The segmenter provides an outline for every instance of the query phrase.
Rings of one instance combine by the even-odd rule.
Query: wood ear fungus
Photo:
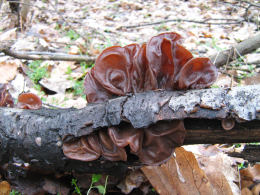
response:
[[[86,75],[84,84],[86,96],[89,103],[97,103],[106,101],[113,97],[126,95],[128,93],[135,93],[149,90],[164,89],[168,90],[193,89],[209,87],[216,79],[217,75],[217,69],[208,58],[193,58],[193,55],[185,48],[181,44],[181,36],[173,32],[159,34],[151,38],[148,42],[140,46],[137,44],[128,45],[124,47],[116,46],[110,47],[104,50],[97,59],[94,67]],[[162,121],[147,128],[139,129],[135,129],[129,124],[116,127],[111,127],[106,130],[100,130],[93,140],[94,144],[89,140],[89,136],[93,136],[92,134],[81,138],[76,141],[69,143],[64,143],[63,150],[64,154],[69,158],[86,161],[96,159],[100,156],[112,161],[127,161],[127,155],[124,147],[129,146],[130,152],[138,156],[140,161],[145,164],[151,165],[160,164],[168,159],[172,154],[175,147],[182,145],[186,134],[183,121],[177,120],[175,121]],[[98,147],[94,149],[94,145]]]
[[[23,109],[40,109],[42,106],[42,102],[40,98],[36,95],[32,93],[23,93],[19,95],[18,100],[17,107]]]

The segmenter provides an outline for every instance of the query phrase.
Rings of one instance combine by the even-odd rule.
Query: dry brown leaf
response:
[[[176,185],[174,182],[174,180],[178,179],[178,177],[177,170],[175,160],[173,157],[169,159],[169,161],[165,163],[171,165],[171,170],[164,170],[164,168],[159,166],[146,166],[140,169],[144,172],[145,175],[148,179],[155,189],[159,194],[172,195],[177,195],[177,192]],[[169,176],[164,172],[168,172],[166,171],[170,171],[171,174],[173,179],[167,177]]]
[[[204,38],[212,38],[212,34],[211,34],[207,32],[202,32]]]
[[[256,73],[256,75],[253,75],[255,76],[245,78],[242,82],[241,80],[242,84],[247,85],[256,85],[260,83],[260,73]]]
[[[254,186],[252,190],[253,194],[254,195],[259,195],[260,193],[260,184],[256,184],[258,185]]]
[[[135,170],[131,172],[124,178],[124,180],[120,182],[117,186],[119,188],[120,188],[123,193],[128,194],[134,189],[139,187],[143,182],[147,181],[147,180],[143,173],[139,170]]]
[[[232,166],[233,164],[232,160],[226,155],[220,152],[219,154],[214,156],[208,157],[202,157],[198,158],[199,163],[201,167],[205,172],[209,179],[213,187],[216,194],[236,194],[239,190],[237,185],[233,181],[237,182],[239,181],[238,177],[237,168]],[[232,193],[232,189],[233,189],[233,193]]]
[[[214,145],[207,146],[203,145],[191,145],[189,146],[184,146],[184,148],[194,153],[201,169],[204,170],[205,173],[209,179],[210,182],[213,188],[213,193],[216,194],[240,194],[240,190],[236,183],[239,183],[239,176],[236,164],[234,159],[230,157],[225,154],[218,148]]]
[[[207,151],[205,156],[200,154],[197,161],[193,153],[187,151],[182,147],[180,147],[175,149],[176,158],[172,157],[169,161],[164,164],[160,166],[151,166],[143,167],[142,170],[150,182],[152,184],[159,194],[196,194],[209,195],[207,194],[225,195],[240,194],[239,187],[234,183],[238,183],[239,179],[237,169],[233,165],[233,161],[226,155],[214,148],[210,148],[210,151],[214,151],[214,155],[208,155]],[[198,153],[202,149],[197,148],[195,152]],[[205,153],[206,149],[203,149],[201,153]]]
[[[241,195],[253,195],[253,193],[247,188],[243,188],[241,192]]]
[[[51,70],[50,77],[41,79],[39,83],[46,88],[50,90],[54,91],[58,93],[65,94],[66,89],[71,88],[75,82],[70,79],[69,80],[69,76],[72,76],[72,73],[69,75],[65,73],[70,69],[73,70],[76,66],[75,67],[75,62],[66,61],[62,61]],[[76,80],[78,78],[72,77]]]
[[[17,73],[18,64],[14,62],[0,62],[0,83],[6,83],[11,80],[13,80]]]
[[[57,194],[68,195],[70,190],[70,189],[66,187],[57,181],[52,180],[48,179],[45,178],[43,188],[45,191],[51,194]]]
[[[168,195],[181,194],[183,195],[188,194],[194,194],[208,195],[213,194],[212,188],[207,177],[204,172],[200,169],[198,164],[192,152],[188,152],[181,147],[175,149],[176,158],[172,157],[169,161],[164,164],[160,166],[147,166],[142,168],[142,170],[151,183],[159,194],[170,194]]]
[[[1,182],[0,183],[0,194],[3,195],[9,195],[11,191],[11,187],[9,183],[7,181],[3,181]]]
[[[252,167],[249,167],[245,169],[240,170],[241,184],[242,189],[246,187],[250,187],[253,183],[254,185],[254,181],[259,180],[260,180],[260,164],[257,164]]]

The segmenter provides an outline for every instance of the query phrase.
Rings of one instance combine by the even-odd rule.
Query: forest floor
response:
[[[12,50],[27,53],[44,54],[57,53],[81,55],[87,55],[92,59],[97,57],[105,48],[115,45],[123,46],[133,43],[141,44],[148,41],[151,37],[164,32],[178,32],[183,38],[183,44],[194,56],[207,57],[224,50],[256,34],[260,28],[260,5],[257,1],[213,0],[195,0],[183,1],[157,0],[153,1],[135,0],[102,0],[98,1],[64,0],[57,1],[43,0],[23,0],[24,4],[21,6],[20,15],[26,19],[18,21],[18,15],[11,10],[7,1],[0,1],[0,46],[7,45]],[[8,83],[9,90],[15,100],[22,92],[31,92],[39,95],[46,107],[65,108],[72,107],[81,108],[87,105],[83,83],[85,75],[95,63],[70,61],[36,60],[17,59],[0,52],[0,83]],[[245,56],[239,56],[237,60],[220,68],[219,76],[213,87],[229,87],[241,85],[260,84],[260,50],[258,50]],[[58,191],[52,190],[58,184],[45,178],[45,192],[56,195]],[[136,184],[136,188],[135,193],[140,194],[155,193],[153,189],[147,191]],[[13,189],[30,194],[29,190],[20,184],[13,184]],[[245,145],[243,144],[225,146],[225,150],[238,150]],[[82,178],[77,178],[79,187],[86,190],[89,182],[84,182]],[[234,173],[236,178],[240,172],[234,167],[230,174],[226,171],[227,177]],[[239,160],[234,163],[244,168],[245,161]],[[201,154],[201,146],[195,149],[189,149],[196,155],[196,151]],[[65,187],[68,192],[76,189],[74,184],[71,188]],[[239,193],[239,188],[233,187],[233,194]],[[251,191],[253,187],[243,186]],[[257,173],[252,180],[260,177]],[[119,186],[118,194],[120,190],[124,188]],[[218,148],[223,146],[211,146]]]

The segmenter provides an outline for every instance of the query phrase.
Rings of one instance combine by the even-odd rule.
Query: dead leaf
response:
[[[73,77],[73,80],[69,79],[70,75],[71,77],[72,75],[67,74],[68,70],[73,70],[76,66],[75,67],[75,62],[66,61],[62,61],[51,70],[50,77],[48,78],[44,78],[40,80],[39,84],[48,89],[57,93],[65,94],[66,89],[73,87],[74,81],[72,81],[77,79]]]
[[[9,183],[7,181],[3,181],[1,182],[0,183],[0,194],[3,195],[9,195],[11,191],[11,187]]]
[[[241,192],[241,195],[253,195],[253,193],[247,188],[243,188]]]
[[[204,38],[212,38],[212,34],[211,34],[207,32],[202,32]]]
[[[61,184],[57,181],[52,180],[48,179],[45,178],[45,184],[43,185],[43,189],[47,192],[51,194],[59,194],[57,193],[64,195],[68,195],[70,190],[70,189]]]
[[[260,83],[260,73],[256,73],[256,75],[254,76],[245,78],[243,81],[240,82],[244,84],[242,85],[256,85]]]
[[[141,184],[147,180],[143,173],[139,170],[137,170],[130,172],[124,179],[124,180],[120,182],[117,186],[119,188],[120,188],[123,193],[128,194],[134,189],[139,187]]]
[[[200,167],[205,173],[209,179],[210,182],[213,188],[213,193],[216,194],[240,194],[240,190],[237,184],[240,181],[238,172],[236,164],[232,158],[225,154],[218,148],[214,145],[209,146],[201,145],[192,145],[188,146],[184,146],[185,149],[191,151],[195,154]]]
[[[17,73],[18,64],[15,62],[0,62],[0,83],[6,83],[11,80],[13,80]]]
[[[200,169],[198,164],[194,156],[191,152],[188,152],[181,147],[175,149],[176,158],[172,157],[169,161],[164,164],[160,166],[147,166],[142,168],[142,170],[151,183],[159,194],[170,194],[168,195],[181,194],[183,195],[188,194],[195,194],[208,195],[213,193],[211,185],[208,178],[205,174],[202,169]]]
[[[256,184],[258,185],[254,186],[252,190],[253,194],[254,195],[259,195],[260,193],[260,184]]]
[[[240,170],[241,184],[241,186],[242,188],[249,187],[254,184],[254,182],[258,180],[259,182],[260,178],[260,164],[257,164],[252,167],[250,167]]]

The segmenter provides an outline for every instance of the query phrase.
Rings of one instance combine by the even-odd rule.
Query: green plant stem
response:
[[[93,183],[92,181],[89,189],[88,188],[87,195],[89,195],[90,192],[93,187]]]
[[[108,178],[109,176],[107,174],[105,182],[105,187],[104,185],[105,189],[104,194],[103,195],[107,194],[106,193],[106,190]]]

